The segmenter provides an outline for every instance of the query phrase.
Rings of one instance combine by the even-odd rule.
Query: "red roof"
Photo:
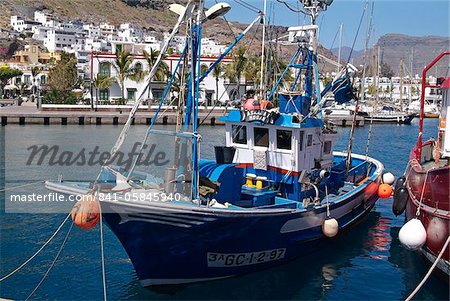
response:
[[[449,89],[450,87],[450,77],[449,77],[445,79],[443,83],[442,83],[440,88],[443,89]]]

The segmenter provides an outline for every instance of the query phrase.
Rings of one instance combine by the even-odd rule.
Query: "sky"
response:
[[[450,1],[444,0],[372,0],[374,6],[373,21],[376,39],[382,35],[389,33],[398,33],[416,36],[432,35],[445,36],[450,36]],[[327,48],[339,46],[338,38],[334,39],[342,22],[343,24],[343,46],[352,46],[364,8],[365,0],[334,0],[330,7],[319,16],[318,23],[320,27],[320,42]],[[273,21],[277,25],[291,26],[300,25],[308,21],[304,16],[289,10],[282,4],[274,0],[268,0],[268,8],[273,7],[274,15]],[[250,23],[257,14],[239,4],[243,0],[224,0],[233,7],[226,16],[229,21],[238,21],[242,23]],[[365,20],[362,25],[355,44],[355,49],[360,50],[364,48]],[[263,8],[263,0],[244,0],[255,7]],[[206,0],[207,8],[220,0]],[[285,0],[293,6],[297,7],[298,0]]]

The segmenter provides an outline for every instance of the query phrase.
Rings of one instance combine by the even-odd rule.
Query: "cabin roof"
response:
[[[291,114],[280,113],[276,114],[272,114],[268,111],[254,110],[256,111],[243,111],[235,109],[234,110],[230,110],[228,115],[220,117],[220,120],[226,123],[239,123],[243,124],[247,123],[272,125],[290,128],[303,128],[322,127],[323,123],[321,119],[308,117],[301,123],[295,121],[296,117]],[[248,116],[256,117],[256,120],[251,120],[254,118],[245,118]],[[261,118],[257,118],[259,113],[261,113]]]

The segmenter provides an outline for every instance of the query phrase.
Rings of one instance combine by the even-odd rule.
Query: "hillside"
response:
[[[377,43],[380,47],[381,56],[381,60],[391,66],[395,74],[399,75],[399,67],[400,61],[403,57],[406,66],[409,70],[409,57],[412,50],[413,52],[413,74],[420,74],[423,68],[440,53],[449,49],[450,41],[450,37],[430,36],[412,36],[390,33],[380,37]],[[352,56],[354,65],[363,64],[364,50],[354,51]],[[446,66],[449,66],[449,61],[444,60],[438,66],[438,71],[431,74],[445,77],[446,73]],[[341,55],[346,61],[350,52],[350,47],[343,46],[341,51]],[[338,52],[338,48],[332,48],[333,54],[337,56]],[[370,57],[371,49],[369,49],[369,59]],[[406,70],[405,75],[407,74]]]

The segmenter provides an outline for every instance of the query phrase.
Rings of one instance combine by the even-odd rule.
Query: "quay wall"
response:
[[[92,110],[89,106],[62,106],[46,105],[39,110],[34,106],[7,106],[0,108],[0,116],[2,127],[9,124],[30,125],[39,124],[48,125],[121,125],[126,122],[131,106],[99,106],[96,110]],[[212,111],[211,108],[199,108],[199,121],[206,125],[223,125],[224,123],[220,121],[220,117],[225,115],[227,111],[225,108],[216,108]],[[132,125],[149,125],[156,111],[156,107],[149,108],[143,107],[138,110],[132,121]],[[154,124],[166,124],[171,125],[176,124],[176,112],[174,107],[165,107]],[[353,116],[333,116],[328,119],[338,126],[351,126]],[[364,117],[357,116],[356,126],[364,126]]]

